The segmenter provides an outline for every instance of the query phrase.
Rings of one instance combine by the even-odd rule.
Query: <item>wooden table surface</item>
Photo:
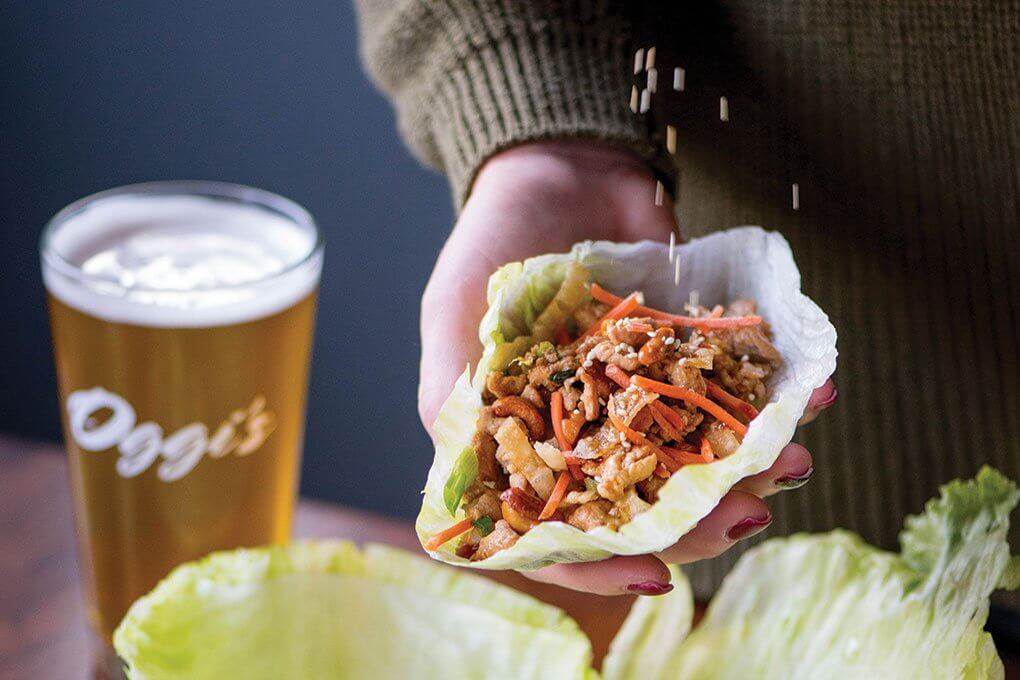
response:
[[[73,680],[90,677],[85,615],[77,571],[67,471],[63,449],[57,445],[0,437],[0,680],[48,679]],[[297,513],[295,532],[298,537],[326,537],[387,543],[420,553],[421,549],[411,523],[303,498]],[[501,573],[492,577],[560,607],[576,619],[591,638],[597,655],[601,656],[630,607],[633,597],[607,598],[587,595],[529,581],[515,573]]]
[[[0,437],[0,680],[48,679],[73,680],[91,677],[84,608],[77,573],[69,491],[65,457],[59,445]],[[410,523],[304,498],[298,509],[295,532],[298,537],[325,537],[388,543],[417,552],[421,550]],[[587,595],[529,581],[516,573],[483,574],[565,609],[578,622],[592,640],[597,659],[601,657],[631,605],[633,597],[610,598]],[[1020,679],[1020,663],[1007,663],[1007,678]]]

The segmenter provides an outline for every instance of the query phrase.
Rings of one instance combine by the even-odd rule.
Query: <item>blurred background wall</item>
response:
[[[243,3],[218,1],[173,3],[155,1],[67,3],[9,0],[0,4],[0,245],[0,433],[57,440],[60,432],[47,317],[36,248],[41,229],[51,215],[76,198],[117,185],[150,180],[185,178],[233,181],[276,191],[305,205],[317,219],[328,240],[312,372],[302,489],[305,493],[392,514],[414,516],[432,452],[416,413],[418,298],[453,217],[444,179],[418,166],[395,135],[392,111],[363,75],[358,59],[354,12],[348,0]],[[380,331],[393,340],[381,345]]]

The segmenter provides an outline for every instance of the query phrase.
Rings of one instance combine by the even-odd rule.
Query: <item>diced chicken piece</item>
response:
[[[677,386],[692,390],[700,394],[704,394],[706,390],[704,379],[700,369],[695,366],[690,364],[686,359],[681,358],[677,360],[669,362],[666,368],[670,383]]]
[[[628,492],[637,483],[652,475],[657,464],[657,459],[651,447],[646,446],[634,446],[629,450],[611,455],[602,462],[596,475],[599,480],[597,488],[599,494],[605,498],[615,501],[623,500]]]
[[[610,455],[618,451],[622,451],[622,441],[620,432],[607,422],[592,434],[579,440],[571,453],[576,457],[585,460],[596,460]]]
[[[554,440],[550,442],[535,442],[534,447],[536,452],[546,465],[553,470],[560,471],[568,469],[563,455]]]
[[[605,336],[614,344],[623,344],[631,346],[637,349],[643,346],[649,339],[645,331],[634,331],[628,330],[628,326],[633,323],[642,323],[654,327],[652,320],[648,317],[642,318],[629,317],[617,321],[611,324],[607,324]]]
[[[495,523],[493,531],[479,540],[477,549],[471,557],[471,561],[479,561],[487,558],[501,551],[511,547],[517,542],[519,536],[505,520],[501,519]]]
[[[599,494],[594,489],[582,491],[571,491],[567,493],[561,503],[561,507],[567,507],[575,505],[582,505],[600,499]]]
[[[610,511],[610,516],[615,517],[620,524],[624,524],[631,521],[635,517],[650,508],[650,504],[641,499],[638,495],[635,488],[631,486],[621,499],[615,503],[613,507]]]
[[[581,397],[581,403],[583,407],[584,416],[587,421],[594,421],[599,417],[600,407],[597,386],[593,377],[588,372],[582,372],[581,377],[584,387]]]
[[[473,435],[472,443],[478,463],[480,479],[501,485],[505,483],[506,477],[496,458],[497,443],[490,433],[480,430]]]
[[[739,446],[740,442],[736,434],[730,429],[717,421],[706,428],[704,436],[708,441],[711,446],[713,454],[719,458],[724,458],[735,452]]]
[[[658,394],[636,387],[632,386],[613,395],[608,406],[613,409],[613,414],[620,418],[624,424],[630,425],[644,409],[658,399]],[[646,429],[650,421],[644,425]]]
[[[573,316],[578,329],[583,332],[600,319],[609,311],[610,307],[602,303],[595,301],[589,303],[580,307],[574,312]]]
[[[534,406],[540,409],[546,406],[545,401],[540,391],[533,386],[529,384],[522,391],[520,396],[521,396]]]
[[[585,361],[600,361],[606,364],[613,364],[630,372],[636,371],[640,364],[637,351],[632,346],[614,343],[608,340],[603,340],[591,348],[585,356]]]
[[[654,475],[638,483],[637,487],[644,500],[649,503],[653,503],[658,500],[659,491],[667,482],[669,478],[664,478]]]
[[[582,504],[570,512],[566,519],[567,523],[583,531],[589,531],[597,527],[608,525],[612,520],[608,513],[612,508],[612,503],[604,499],[600,499]]]
[[[463,497],[463,504],[468,518],[475,520],[485,516],[497,521],[501,516],[499,496],[497,492],[477,480],[465,490]]]
[[[518,474],[523,475],[543,500],[547,500],[555,483],[554,476],[550,469],[535,452],[524,429],[515,418],[506,418],[494,437],[499,444],[495,457],[509,474]]]

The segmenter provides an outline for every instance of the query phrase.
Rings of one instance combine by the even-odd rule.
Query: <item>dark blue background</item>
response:
[[[355,15],[347,0],[249,3],[230,2],[172,3],[156,1],[61,3],[20,0],[0,3],[0,230],[3,248],[0,264],[0,385],[0,432],[58,439],[58,408],[37,250],[38,233],[51,214],[78,197],[124,183],[173,178],[219,179],[263,187],[297,200],[315,215],[328,239],[312,377],[302,490],[308,494],[407,517],[415,514],[432,450],[416,416],[418,298],[453,216],[444,178],[416,164],[396,136],[392,110],[364,76],[358,56]],[[377,361],[378,333],[383,328],[391,342],[384,363]]]

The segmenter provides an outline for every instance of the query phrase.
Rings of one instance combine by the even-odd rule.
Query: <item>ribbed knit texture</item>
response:
[[[775,522],[763,537],[847,527],[882,547],[895,548],[904,515],[918,512],[944,481],[973,474],[985,462],[1020,480],[1020,114],[1020,5],[989,0],[917,0],[879,3],[862,0],[739,0],[720,6],[695,2],[630,17],[642,44],[657,44],[660,75],[679,63],[687,68],[687,89],[647,119],[650,128],[678,124],[681,171],[678,196],[681,226],[688,237],[739,224],[759,224],[781,232],[791,241],[807,293],[829,313],[839,333],[838,403],[797,436],[813,453],[817,471],[808,486],[772,499]],[[477,2],[486,20],[517,27],[510,34],[537,38],[473,42],[477,32],[442,38],[471,52],[452,61],[447,46],[419,52],[402,68],[423,73],[411,101],[405,88],[392,88],[406,134],[419,152],[433,145],[469,148],[452,162],[441,148],[425,154],[433,163],[457,165],[450,173],[456,186],[491,149],[512,142],[521,129],[504,127],[480,148],[470,116],[486,106],[515,112],[529,95],[548,102],[548,93],[575,83],[612,83],[607,89],[570,89],[575,106],[605,112],[589,121],[612,120],[606,136],[639,133],[626,108],[632,62],[606,24],[534,16],[545,3],[526,0],[493,8]],[[400,0],[382,15],[366,16],[367,58],[377,74],[400,69],[400,52],[390,50],[382,68],[374,44],[436,28],[404,23],[415,2]],[[409,101],[433,102],[423,92],[485,87],[504,78],[515,85],[512,98],[493,90],[470,104],[470,94],[442,98],[443,121],[408,114]],[[690,568],[699,594],[710,593],[741,552],[742,547]],[[526,108],[526,124],[549,134],[573,134],[578,127],[555,113]],[[586,41],[614,48],[576,51],[565,61],[549,57],[550,44],[571,44],[579,30]],[[790,209],[790,183],[799,182],[801,211]],[[719,122],[720,95],[729,98],[730,122]],[[528,74],[555,63],[540,79]],[[1014,526],[1013,546],[1020,546],[1020,532]]]
[[[521,3],[509,0],[360,0],[359,5],[363,58],[376,84],[393,98],[402,135],[418,158],[448,175],[456,206],[461,206],[476,172],[487,157],[509,146],[540,138],[589,136],[626,145],[648,161],[672,191],[676,165],[659,144],[653,144],[647,119],[629,111],[633,49],[632,22],[614,3],[565,0]]]

